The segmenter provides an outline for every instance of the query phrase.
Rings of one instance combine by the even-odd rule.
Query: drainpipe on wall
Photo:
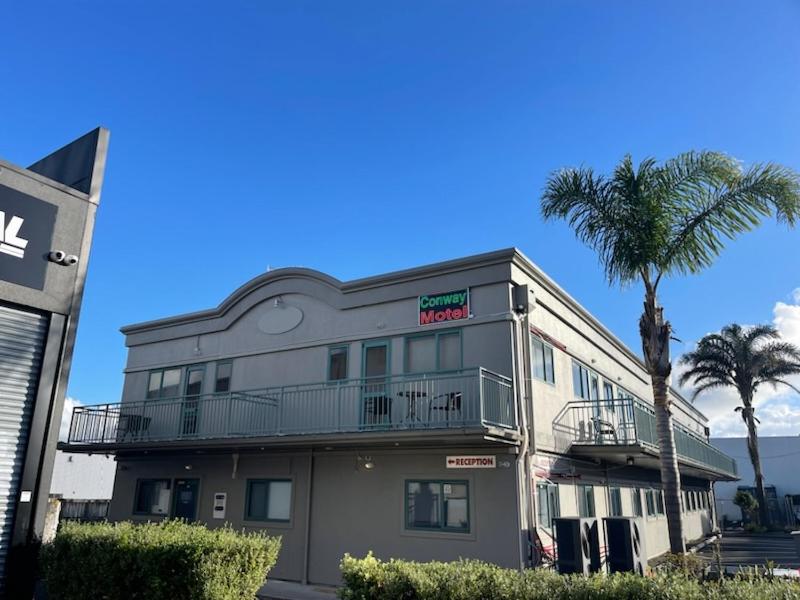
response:
[[[313,485],[313,471],[314,451],[312,447],[309,453],[308,462],[307,485],[306,512],[305,535],[305,545],[303,561],[303,574],[302,583],[306,586],[309,582],[308,578],[309,568],[310,538],[311,526],[312,491]]]
[[[530,444],[525,378],[526,335],[527,311],[521,316],[514,312],[511,326],[512,338],[514,342],[514,359],[513,364],[517,403],[521,429],[523,436],[522,444],[517,460],[517,480],[522,480],[522,485],[517,494],[518,510],[520,529],[526,531],[525,540],[520,534],[520,570],[529,566],[529,553],[528,549],[532,544],[532,529],[534,522],[533,509],[531,499]],[[524,517],[525,523],[523,524],[523,508],[520,504],[524,505]]]

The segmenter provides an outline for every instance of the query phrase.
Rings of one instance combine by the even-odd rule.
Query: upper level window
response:
[[[468,481],[406,481],[405,507],[406,519],[406,528],[411,529],[429,529],[447,531],[467,532],[470,528],[469,516]]]
[[[150,372],[146,397],[148,399],[176,397],[180,394],[181,368],[173,368],[169,369],[159,370]]]
[[[337,347],[329,348],[328,373],[328,381],[339,381],[347,379],[348,365],[347,367],[348,350],[347,346],[341,346]]]
[[[588,517],[595,517],[594,487],[590,485],[577,485],[579,517],[587,518]]]
[[[222,393],[231,391],[232,362],[228,361],[223,362],[217,362],[216,367],[214,390],[215,393]]]
[[[600,381],[599,376],[578,362],[573,361],[573,383],[575,396],[588,400],[598,400],[600,395]]]
[[[405,373],[419,373],[452,370],[456,370],[462,368],[462,348],[460,331],[446,331],[408,337],[405,341]]]
[[[539,523],[544,527],[551,528],[553,519],[560,516],[560,506],[558,488],[556,484],[542,483],[537,483],[536,487],[537,491],[537,511]]]
[[[610,382],[604,380],[603,385],[603,400],[614,400],[613,386]]]
[[[553,348],[535,336],[531,336],[531,348],[533,367],[533,376],[538,379],[551,383],[555,383],[554,370],[554,355]]]

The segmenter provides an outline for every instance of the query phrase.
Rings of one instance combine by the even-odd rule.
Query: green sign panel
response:
[[[464,289],[445,293],[419,296],[418,300],[419,308],[419,325],[426,325],[444,322],[461,320],[469,318],[469,289]]]

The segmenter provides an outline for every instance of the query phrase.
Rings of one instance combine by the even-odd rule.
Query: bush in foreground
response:
[[[99,600],[252,600],[277,560],[281,540],[256,533],[243,534],[227,528],[211,530],[202,525],[175,521],[145,524],[119,523],[64,523],[53,542],[43,547],[41,556],[43,573],[50,600],[84,600],[88,598]]]
[[[359,560],[346,554],[341,563],[344,587],[338,593],[342,600],[660,600],[800,600],[800,583],[756,577],[719,582],[701,582],[685,574],[673,572],[656,574],[651,577],[642,577],[632,574],[596,575],[591,577],[565,576],[546,570],[530,570],[522,573],[473,560],[463,560],[451,563],[419,563],[395,560],[382,561],[370,554]]]

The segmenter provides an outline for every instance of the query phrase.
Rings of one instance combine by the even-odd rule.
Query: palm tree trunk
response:
[[[644,280],[646,291],[643,315],[640,319],[640,329],[646,366],[651,378],[655,410],[660,459],[660,471],[666,511],[671,553],[685,553],[685,546],[680,501],[680,476],[675,448],[672,413],[668,392],[668,378],[671,372],[669,343],[671,335],[671,325],[663,318],[663,308],[658,306],[655,289],[645,276]]]
[[[760,461],[758,445],[757,431],[754,414],[754,410],[750,400],[744,400],[745,407],[742,411],[742,416],[747,426],[748,432],[748,438],[747,442],[749,455],[754,471],[755,478],[756,496],[759,505],[758,510],[759,510],[760,524],[765,527],[770,527],[770,518],[764,486],[764,479]]]

